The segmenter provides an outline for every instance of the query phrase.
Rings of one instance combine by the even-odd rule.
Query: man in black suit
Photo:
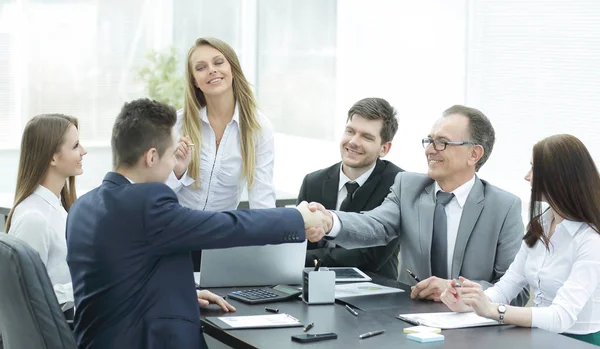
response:
[[[298,203],[304,201],[321,203],[328,209],[352,212],[368,211],[380,205],[388,194],[397,174],[403,170],[392,163],[379,158],[386,155],[391,148],[391,142],[398,129],[395,109],[385,100],[380,98],[365,98],[355,103],[349,110],[343,137],[340,144],[342,161],[330,167],[308,174],[304,179],[298,198]],[[315,259],[321,259],[324,266],[353,266],[365,271],[369,271],[393,279],[397,279],[399,246],[397,239],[384,246],[347,250],[325,240],[314,243],[308,242],[306,261],[306,267],[312,267]]]

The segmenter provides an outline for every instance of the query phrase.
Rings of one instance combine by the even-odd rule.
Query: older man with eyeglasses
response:
[[[401,260],[399,281],[412,286],[411,298],[439,301],[441,294],[453,279],[462,276],[480,283],[485,289],[500,279],[513,260],[520,247],[524,231],[519,198],[480,179],[476,174],[490,156],[495,140],[495,132],[488,118],[478,109],[455,105],[446,110],[443,115],[434,125],[428,136],[422,140],[428,165],[428,175],[404,172],[398,174],[389,194],[381,206],[361,214],[326,210],[319,203],[311,203],[311,207],[327,213],[330,218],[324,237],[347,249],[383,245],[394,239],[399,238]],[[524,289],[514,303],[523,306],[528,301],[528,290]],[[412,273],[404,272],[408,268]]]

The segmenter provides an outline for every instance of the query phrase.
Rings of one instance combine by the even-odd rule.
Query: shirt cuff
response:
[[[500,292],[495,288],[497,287],[490,287],[484,291],[484,294],[489,298],[492,303],[501,303],[505,302],[504,298]]]
[[[59,284],[53,285],[53,288],[57,298],[59,304],[63,304],[67,302],[73,302],[74,300],[73,292],[72,283],[69,283],[65,284]]]
[[[335,238],[337,236],[341,229],[341,223],[338,216],[337,215],[334,211],[328,211],[331,213],[333,220],[333,225],[331,231],[324,237],[331,239]]]
[[[549,307],[531,307],[532,319],[532,327],[543,329],[548,331],[552,331],[552,321],[554,317],[553,310]]]
[[[176,192],[182,187],[180,186],[188,186],[192,184],[195,180],[192,178],[188,176],[188,170],[186,170],[180,179],[177,179],[177,178],[174,172],[171,172],[166,182],[166,184],[170,187]]]

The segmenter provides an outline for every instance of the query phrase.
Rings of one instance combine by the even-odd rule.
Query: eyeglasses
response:
[[[477,145],[477,143],[470,141],[451,142],[447,141],[439,140],[440,139],[423,138],[422,140],[422,144],[425,149],[431,144],[433,143],[433,146],[436,151],[444,151],[448,145],[454,146],[471,145]]]

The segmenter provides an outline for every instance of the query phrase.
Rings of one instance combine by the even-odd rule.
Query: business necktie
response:
[[[447,253],[447,216],[445,210],[445,206],[451,201],[455,194],[439,191],[436,193],[436,202],[433,225],[433,232],[431,250],[431,265],[432,275],[435,276],[446,279],[448,278]]]
[[[353,199],[353,195],[355,191],[359,188],[359,184],[355,182],[351,181],[345,184],[346,189],[347,191],[347,195],[346,197],[343,201],[340,207],[339,211],[348,211],[348,209]]]

